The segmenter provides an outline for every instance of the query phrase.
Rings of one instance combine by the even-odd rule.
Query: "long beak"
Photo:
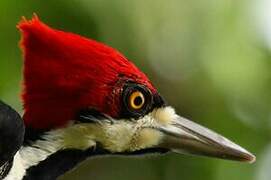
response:
[[[159,147],[170,149],[171,151],[184,154],[201,155],[220,158],[240,161],[252,163],[256,160],[255,156],[243,148],[220,135],[202,126],[184,118],[177,116],[176,117],[171,124],[164,127],[160,127],[159,130],[163,132],[164,138]]]

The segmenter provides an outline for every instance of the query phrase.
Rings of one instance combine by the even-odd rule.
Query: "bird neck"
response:
[[[27,128],[25,135],[25,140],[24,144],[21,148],[16,154],[13,160],[12,166],[8,172],[4,180],[41,180],[45,179],[48,180],[55,179],[73,168],[88,157],[105,154],[107,152],[95,146],[85,149],[67,148],[63,146],[63,139],[61,131],[57,130],[48,132],[42,131],[37,132]]]

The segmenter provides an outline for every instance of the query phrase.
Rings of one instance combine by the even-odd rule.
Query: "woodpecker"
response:
[[[163,154],[169,152],[174,152],[184,154],[200,155],[247,162],[254,162],[256,157],[243,148],[218,134],[206,128],[180,116],[175,112],[174,108],[168,105],[144,73],[118,51],[99,42],[74,34],[54,29],[40,21],[35,14],[31,20],[23,19],[17,26],[22,35],[20,44],[23,54],[23,83],[22,98],[24,111],[23,120],[25,127],[24,141],[18,151],[17,145],[11,152],[9,160],[10,167],[5,173],[5,180],[53,180],[75,167],[81,162],[89,158],[97,156],[114,155],[133,156],[149,154]],[[16,114],[15,119],[20,119]],[[8,117],[6,121],[12,118]]]

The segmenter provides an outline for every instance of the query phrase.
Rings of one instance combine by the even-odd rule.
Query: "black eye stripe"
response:
[[[164,99],[160,94],[157,93],[153,95],[153,105],[152,109],[157,108],[163,107],[167,105],[166,101]]]

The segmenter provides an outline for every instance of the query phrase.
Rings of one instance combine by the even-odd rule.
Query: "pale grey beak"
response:
[[[167,148],[174,152],[185,154],[200,155],[220,158],[240,161],[252,163],[256,160],[255,156],[243,148],[220,135],[202,126],[184,118],[177,116],[176,117],[171,124],[164,127],[160,127],[159,130],[163,132],[164,136],[163,140],[159,146],[163,148]]]

